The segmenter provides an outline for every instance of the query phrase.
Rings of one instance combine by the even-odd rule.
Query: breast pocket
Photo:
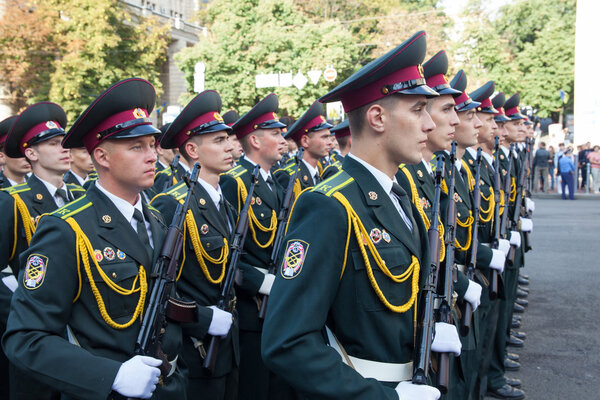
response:
[[[139,290],[129,295],[121,294],[114,290],[100,275],[93,265],[92,267],[95,287],[96,285],[110,317],[119,323],[118,318],[131,317],[134,313],[139,300],[140,292]],[[127,291],[131,289],[135,280],[135,288],[140,288],[140,283],[138,278],[139,270],[139,265],[132,261],[125,261],[101,264],[100,266],[104,272],[107,280]],[[91,284],[86,276],[86,283]]]
[[[379,311],[387,308],[381,299],[377,295],[366,269],[366,265],[362,253],[358,250],[352,250],[351,255],[354,267],[354,276],[357,300],[366,311]],[[388,302],[396,306],[406,303],[410,298],[412,290],[412,276],[401,283],[395,282],[383,273],[373,258],[369,254],[369,260],[376,283]],[[381,247],[378,250],[381,257],[385,262],[388,269],[395,276],[404,273],[410,266],[412,259],[410,252],[402,245]]]

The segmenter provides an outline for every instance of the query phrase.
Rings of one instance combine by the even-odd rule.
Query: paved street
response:
[[[579,400],[600,398],[600,208],[600,198],[590,196],[573,201],[565,201],[557,199],[536,199],[536,209],[534,218],[533,251],[527,253],[526,266],[522,272],[530,276],[529,306],[524,315],[522,329],[528,336],[524,348],[516,351],[521,357],[522,371],[507,375],[522,379],[527,399],[538,400],[544,399]]]

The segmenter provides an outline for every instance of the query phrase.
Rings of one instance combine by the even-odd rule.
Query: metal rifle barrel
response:
[[[439,225],[440,202],[441,184],[444,174],[444,161],[442,156],[437,157],[435,176],[435,188],[434,201],[432,207],[432,219],[428,235],[430,246],[431,267],[424,290],[425,292],[425,303],[418,341],[419,345],[417,348],[417,362],[413,374],[412,383],[417,384],[428,384],[429,367],[431,356],[431,346],[434,328],[434,305],[436,294],[437,282],[439,274],[440,254]]]
[[[272,274],[276,272],[277,267],[276,263],[279,254],[288,220],[290,207],[293,193],[293,188],[298,175],[303,156],[304,148],[300,147],[296,156],[296,166],[295,171],[290,180],[286,189],[284,200],[278,217],[276,237],[273,244],[271,256],[269,261],[268,272]],[[264,320],[268,304],[269,296],[265,294],[262,298],[258,316],[260,320]]]
[[[439,309],[440,321],[445,323],[452,324],[451,305],[452,289],[453,281],[452,274],[454,266],[454,251],[455,247],[454,243],[456,232],[456,203],[453,198],[454,194],[455,178],[456,170],[455,166],[456,156],[456,142],[453,140],[450,155],[450,172],[448,189],[449,203],[447,213],[447,229],[445,242],[446,248],[446,260],[444,282],[442,302]],[[449,382],[449,370],[450,366],[449,357],[449,353],[440,353],[438,372],[438,389],[444,394],[448,392]]]
[[[500,236],[500,187],[499,142],[499,137],[495,136],[494,155],[494,197],[495,201],[494,214],[494,235],[492,243],[492,248],[498,248],[498,243]],[[489,298],[494,301],[498,296],[498,271],[492,268],[489,290]]]
[[[470,260],[467,269],[467,277],[473,281],[476,264],[478,240],[479,213],[481,200],[480,193],[480,183],[481,154],[482,150],[480,146],[477,150],[476,161],[476,171],[474,193],[474,220],[472,228],[472,242]],[[462,315],[460,327],[460,332],[462,336],[466,336],[469,332],[472,321],[472,315],[473,311],[472,306],[469,302],[465,300]]]
[[[260,166],[256,165],[253,171],[251,184],[243,207],[240,213],[231,247],[233,249],[229,263],[229,268],[221,292],[217,305],[220,310],[226,310],[228,299],[232,289],[239,260],[241,256],[246,236],[248,225],[248,211],[250,207],[255,187],[258,180],[258,176],[260,172]],[[212,336],[210,342],[203,364],[203,369],[212,374],[214,370],[217,355],[221,339],[219,336]]]

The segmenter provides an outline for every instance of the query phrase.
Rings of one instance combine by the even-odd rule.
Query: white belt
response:
[[[464,273],[466,269],[466,266],[462,264],[455,264],[457,268],[460,272]]]
[[[173,361],[170,361],[169,363],[171,366],[171,368],[167,376],[168,377],[169,377],[176,371],[177,365],[178,356],[176,356]]]
[[[327,337],[328,335],[329,345],[339,353],[344,363],[350,366],[365,378],[373,378],[379,381],[386,382],[394,382],[407,381],[412,379],[413,371],[413,363],[411,362],[402,364],[398,363],[390,363],[380,362],[362,359],[348,355],[345,351],[343,351],[340,344],[335,336],[328,327],[326,327]]]
[[[255,266],[254,268],[260,272],[261,272],[266,275],[267,273],[268,275],[269,271],[267,269],[258,267]]]

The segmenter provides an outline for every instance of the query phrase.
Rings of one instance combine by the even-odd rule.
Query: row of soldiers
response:
[[[64,110],[50,102],[38,103],[0,125],[6,133],[2,148],[7,157],[26,160],[33,172],[27,181],[0,191],[0,207],[6,210],[0,223],[1,265],[11,266],[0,287],[5,332],[2,339],[11,399],[119,399],[124,398],[189,399],[438,399],[480,399],[487,393],[508,400],[524,398],[519,382],[503,375],[517,356],[506,352],[507,340],[520,344],[510,331],[519,324],[513,315],[519,280],[534,204],[524,194],[529,164],[525,118],[519,112],[519,95],[506,100],[490,82],[468,95],[463,70],[447,82],[448,59],[442,50],[421,66],[426,52],[425,33],[420,31],[388,53],[365,66],[316,102],[290,127],[278,120],[278,96],[270,94],[242,116],[221,114],[220,94],[210,90],[198,94],[171,124],[158,131],[148,119],[156,100],[152,84],[136,77],[116,83],[95,99],[68,129]],[[162,271],[157,260],[164,259],[167,227],[182,217],[173,289],[163,310],[168,323],[159,330],[160,355],[140,351],[139,336]],[[94,169],[86,183],[63,183],[70,164],[69,149],[89,153]],[[342,101],[348,120],[334,128],[324,119],[322,102]],[[298,154],[281,163],[288,138],[299,146]],[[331,152],[333,132],[339,144],[339,153]],[[157,152],[168,165],[157,164]]]

